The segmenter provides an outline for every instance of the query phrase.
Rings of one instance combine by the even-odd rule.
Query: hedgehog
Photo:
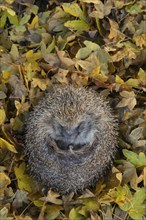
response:
[[[30,113],[25,124],[25,144],[26,162],[28,166],[30,174],[34,177],[41,186],[49,190],[50,188],[58,192],[62,195],[72,192],[76,193],[81,192],[87,188],[93,187],[98,180],[103,177],[106,172],[112,165],[117,149],[117,142],[118,124],[116,116],[114,115],[108,102],[95,91],[93,89],[81,87],[75,87],[71,85],[64,86],[60,85],[54,85],[51,89],[47,91],[42,99],[38,103]]]

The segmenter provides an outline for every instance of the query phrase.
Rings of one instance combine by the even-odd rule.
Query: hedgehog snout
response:
[[[75,150],[79,150],[85,146],[85,144],[75,144],[75,141],[73,141],[72,137],[68,137],[70,138],[63,138],[63,140],[61,139],[59,139],[55,141],[58,148],[62,150],[71,150],[69,149]]]

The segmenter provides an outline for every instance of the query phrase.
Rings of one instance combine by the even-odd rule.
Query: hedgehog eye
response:
[[[85,122],[81,122],[77,127],[78,128],[76,128],[79,133],[80,133],[84,130],[85,126]]]

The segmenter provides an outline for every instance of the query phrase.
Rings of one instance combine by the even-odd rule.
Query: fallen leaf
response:
[[[123,152],[124,156],[134,165],[137,167],[146,166],[146,157],[144,153],[142,152],[139,153],[139,155],[133,152],[126,149],[124,149]]]
[[[12,205],[14,209],[16,209],[22,207],[23,207],[24,203],[28,204],[29,203],[28,198],[28,192],[26,192],[23,190],[17,189],[17,190],[13,197],[13,201]]]
[[[14,153],[17,153],[17,150],[16,150],[14,145],[11,144],[2,138],[0,138],[0,146],[1,148],[5,148]]]
[[[135,106],[137,102],[135,97],[135,93],[133,91],[129,92],[127,91],[123,91],[119,94],[122,96],[122,100],[118,103],[117,107],[121,108],[122,107],[128,107],[130,111],[133,110],[133,109]]]
[[[11,182],[10,178],[3,172],[0,172],[0,195],[1,201],[3,199],[4,195],[4,193],[7,187]]]
[[[15,218],[11,217],[8,217],[8,209],[5,207],[3,207],[0,211],[0,219],[3,220],[12,220]]]
[[[24,190],[26,190],[28,192],[32,192],[32,189],[34,193],[34,184],[33,180],[29,175],[25,174],[26,168],[25,163],[21,163],[19,167],[15,167],[14,170],[17,180],[19,189]]]
[[[0,125],[1,125],[5,122],[6,116],[5,111],[2,107],[0,110]]]
[[[50,202],[57,205],[62,205],[62,200],[57,197],[60,197],[60,194],[56,192],[55,192],[50,189],[48,192],[47,196],[45,197],[40,198],[39,200],[41,201]]]

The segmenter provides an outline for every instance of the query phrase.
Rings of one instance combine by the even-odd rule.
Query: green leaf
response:
[[[138,220],[143,218],[145,214],[145,206],[144,202],[146,199],[146,187],[145,187],[138,189],[135,193],[131,201],[131,207],[129,211],[128,212],[131,218],[135,220]]]
[[[144,153],[143,152],[139,153],[139,155],[133,152],[126,149],[124,149],[123,152],[124,156],[133,164],[137,167],[146,166],[146,157]]]
[[[12,44],[12,45],[11,49],[10,54],[13,60],[16,61],[19,57],[19,52],[17,47],[16,44]]]
[[[5,10],[1,16],[0,21],[0,28],[3,28],[5,25],[7,18],[7,14]]]
[[[69,219],[72,220],[85,220],[86,218],[80,214],[79,213],[80,207],[76,207],[78,208],[72,208],[69,214]]]
[[[77,59],[84,59],[88,57],[91,53],[93,50],[93,52],[98,50],[99,48],[100,50],[100,46],[95,43],[88,41],[84,41],[84,43],[86,47],[80,48],[77,53],[76,56]]]
[[[12,15],[7,13],[8,18],[10,23],[13,24],[17,26],[19,22],[18,23],[18,18],[16,14],[12,16]]]
[[[138,3],[137,4],[131,5],[126,6],[126,10],[128,13],[133,15],[141,13],[143,11],[142,8],[142,4]]]
[[[88,217],[89,213],[89,211],[92,211],[90,210],[97,212],[99,208],[99,205],[97,201],[93,199],[87,198],[88,199],[84,199],[83,202],[84,205],[82,207],[79,211],[80,214],[86,217]]]
[[[91,28],[90,27],[85,21],[81,20],[71,20],[73,21],[68,21],[64,23],[64,26],[72,30],[81,31],[87,31]]]
[[[61,206],[53,205],[47,205],[46,207],[46,211],[47,215],[45,219],[48,220],[53,220],[57,219],[58,215],[59,217],[60,212],[63,208]]]
[[[31,16],[30,14],[25,14],[21,19],[19,23],[20,27],[21,26],[27,23],[29,20]]]

